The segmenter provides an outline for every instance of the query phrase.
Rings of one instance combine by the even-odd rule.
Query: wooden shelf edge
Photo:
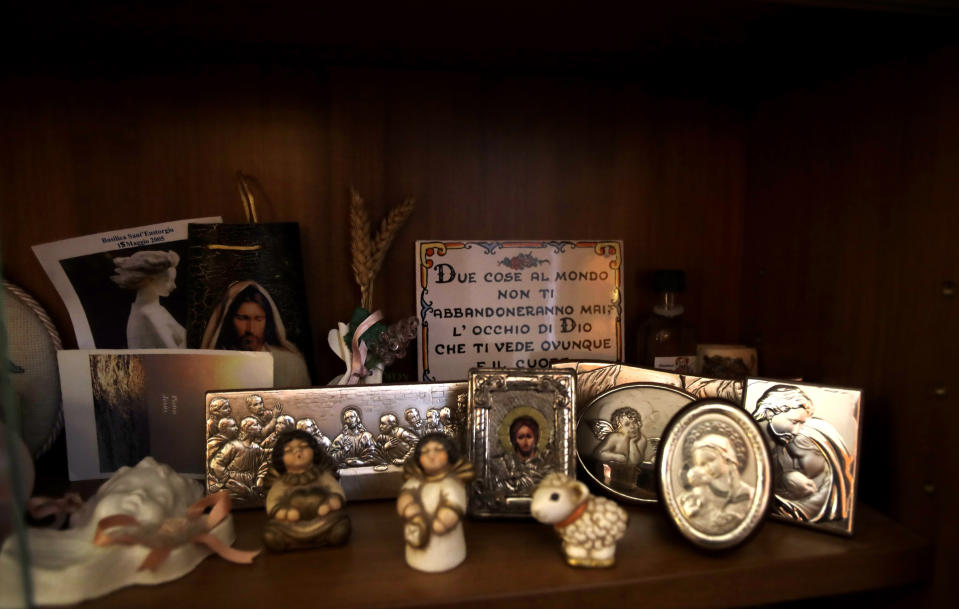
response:
[[[348,505],[355,533],[347,546],[294,553],[261,555],[252,566],[234,566],[213,556],[181,580],[152,588],[129,588],[92,602],[99,607],[163,607],[194,599],[208,607],[258,607],[271,602],[320,603],[328,607],[515,607],[546,606],[553,607],[606,606],[627,602],[665,608],[675,607],[708,608],[772,603],[897,586],[923,581],[931,575],[934,546],[869,507],[860,507],[857,535],[850,539],[768,521],[759,533],[743,547],[718,555],[703,553],[680,538],[669,526],[658,509],[630,508],[630,527],[618,550],[617,565],[611,569],[593,570],[568,568],[561,559],[558,540],[550,528],[531,521],[491,522],[468,521],[466,529],[469,552],[466,562],[446,574],[422,574],[405,566],[399,521],[394,515],[392,502],[367,502]],[[265,516],[259,511],[235,513],[239,549],[256,548]]]

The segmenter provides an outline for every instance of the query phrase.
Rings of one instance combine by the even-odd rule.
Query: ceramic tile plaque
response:
[[[622,241],[613,240],[567,241],[417,241],[416,306],[421,325],[418,346],[418,370],[420,382],[464,380],[471,368],[546,368],[552,360],[567,358],[598,360],[621,360],[623,355],[623,308]]]

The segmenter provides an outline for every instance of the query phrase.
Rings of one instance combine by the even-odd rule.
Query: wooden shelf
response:
[[[283,554],[263,554],[250,566],[236,566],[212,556],[179,581],[151,588],[127,588],[91,603],[99,607],[173,607],[191,605],[210,607],[269,607],[280,601],[287,607],[488,607],[546,607],[622,606],[623,601],[642,599],[643,606],[664,608],[741,606],[861,591],[922,581],[931,575],[932,545],[872,509],[860,507],[855,538],[848,539],[768,521],[756,537],[737,550],[718,555],[704,554],[677,536],[657,508],[631,508],[628,534],[619,546],[617,566],[604,570],[572,569],[561,560],[559,542],[551,528],[531,521],[467,521],[468,558],[461,566],[446,574],[422,574],[405,566],[399,521],[394,514],[392,501],[353,504],[348,506],[354,529],[350,543],[344,547]],[[258,511],[235,513],[238,549],[257,548],[265,515]],[[797,578],[797,572],[816,576]]]
[[[357,304],[346,229],[350,186],[364,194],[375,218],[410,194],[419,205],[384,264],[376,290],[387,320],[410,316],[409,257],[415,239],[449,235],[468,239],[622,236],[630,258],[625,309],[626,336],[652,305],[645,273],[666,266],[688,270],[687,311],[704,341],[759,344],[764,375],[864,388],[867,399],[863,436],[875,449],[864,460],[859,495],[883,507],[935,545],[872,510],[861,508],[851,541],[771,522],[744,548],[717,557],[701,553],[674,534],[657,509],[635,509],[616,569],[578,571],[564,566],[553,531],[537,523],[469,522],[467,563],[446,575],[419,575],[403,563],[399,523],[388,503],[351,504],[354,538],[346,548],[261,557],[249,568],[210,558],[183,579],[158,587],[125,589],[89,604],[107,607],[271,607],[282,599],[307,607],[472,606],[726,607],[834,595],[932,580],[924,607],[954,604],[959,455],[950,435],[959,423],[951,371],[959,365],[957,301],[937,289],[959,275],[954,169],[959,142],[959,6],[952,0],[785,0],[635,4],[602,2],[581,6],[512,2],[327,5],[291,0],[266,4],[171,1],[162,3],[18,4],[5,13],[9,70],[0,107],[3,272],[48,307],[68,347],[75,347],[66,310],[29,246],[110,229],[213,214],[242,223],[234,179],[236,169],[253,174],[265,190],[261,219],[300,221],[313,337],[318,339]],[[239,513],[237,547],[258,547],[262,513]],[[341,371],[341,361],[323,347],[315,359],[321,382]],[[61,447],[38,466],[66,478],[65,450]],[[414,357],[400,368],[415,378]]]

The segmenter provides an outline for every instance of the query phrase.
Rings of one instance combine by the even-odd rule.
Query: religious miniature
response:
[[[405,557],[408,565],[415,569],[426,572],[444,572],[457,566],[466,558],[466,546],[462,522],[467,503],[466,485],[474,476],[472,465],[460,457],[458,448],[450,437],[440,431],[424,435],[406,464],[404,472],[405,481],[397,499],[397,512],[404,519]]]
[[[419,441],[419,437],[407,429],[399,426],[397,416],[391,412],[380,416],[379,434],[376,438],[377,451],[381,459],[387,463],[398,466],[403,466]]]
[[[690,488],[679,496],[678,500],[682,513],[693,525],[706,534],[722,534],[731,530],[745,519],[752,504],[752,499],[755,489],[741,479],[741,471],[745,466],[745,452],[736,450],[730,436],[719,433],[704,433],[691,444],[691,461],[686,464],[686,481]],[[742,459],[738,452],[744,453]]]
[[[215,450],[208,463],[208,476],[211,490],[228,490],[232,498],[242,505],[246,501],[252,501],[261,496],[262,491],[268,472],[268,454],[255,440],[261,436],[262,428],[256,417],[250,416],[241,420],[236,438],[221,443],[218,449],[208,443],[208,455]],[[232,433],[225,429],[223,433]]]
[[[522,414],[522,409],[517,409],[519,416],[510,414],[506,417],[515,416],[508,426],[509,445],[513,450],[493,457],[491,471],[492,482],[510,496],[529,496],[538,482],[550,471],[549,456],[550,442],[545,442],[545,451],[540,451],[540,425],[534,417]]]
[[[301,430],[291,430],[280,435],[271,455],[275,479],[266,497],[266,509],[269,519],[263,535],[266,547],[274,551],[340,545],[346,542],[351,532],[351,521],[342,509],[346,495],[336,478],[333,462],[311,433]]]
[[[374,437],[366,428],[363,423],[358,408],[348,407],[341,413],[341,419],[343,426],[341,433],[334,439],[331,446],[330,455],[337,467],[355,467],[373,465],[377,462],[375,454],[376,444]]]
[[[762,432],[745,410],[731,402],[711,398],[697,401],[676,414],[664,432],[662,448],[657,462],[660,497],[668,517],[680,534],[699,547],[710,550],[725,550],[736,546],[747,540],[764,520],[771,497],[772,468]]]
[[[831,422],[817,416],[813,400],[797,385],[769,383],[751,383],[750,390],[765,389],[752,411],[752,415],[764,432],[774,470],[774,514],[785,519],[808,523],[825,523],[838,520],[831,528],[847,534],[851,534],[851,517],[855,467],[854,456],[842,435]],[[858,404],[858,392],[851,390],[833,390],[822,393],[840,403]]]
[[[616,544],[625,534],[628,518],[626,511],[616,503],[606,498],[592,496],[585,485],[561,473],[553,473],[546,476],[538,485],[532,496],[531,513],[535,519],[545,524],[552,524],[562,540],[562,546],[567,565],[580,567],[608,567],[614,565]]]

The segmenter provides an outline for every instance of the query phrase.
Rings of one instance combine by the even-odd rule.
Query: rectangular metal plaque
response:
[[[460,441],[465,419],[465,402],[458,403],[457,396],[466,392],[466,382],[317,387],[308,389],[207,392],[206,397],[207,418],[206,485],[208,494],[227,488],[236,507],[263,506],[273,447],[280,432],[297,427],[311,433],[335,460],[348,501],[395,497],[402,483],[402,466],[423,434],[440,430]]]

